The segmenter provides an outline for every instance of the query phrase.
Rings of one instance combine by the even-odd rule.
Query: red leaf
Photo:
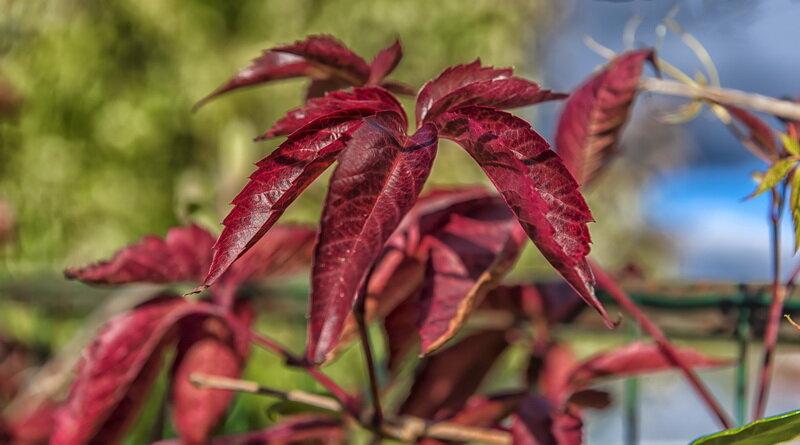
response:
[[[376,85],[384,78],[394,71],[403,56],[403,49],[398,38],[393,44],[379,52],[374,58],[370,65],[370,73],[367,81],[367,85]]]
[[[384,318],[383,322],[386,335],[388,353],[387,364],[387,368],[393,375],[397,373],[403,361],[419,341],[418,328],[420,308],[419,295],[419,289],[406,298],[390,311]]]
[[[312,99],[302,106],[287,113],[285,117],[276,122],[265,134],[257,139],[265,139],[293,133],[302,127],[315,120],[343,110],[354,109],[373,110],[372,114],[381,111],[397,111],[403,114],[402,107],[391,94],[379,87],[366,87],[343,91],[334,91],[329,93],[324,97]]]
[[[348,81],[352,85],[363,85],[369,77],[370,67],[363,59],[335,38],[325,35],[309,36],[305,41],[298,41],[293,44],[276,47],[273,51],[289,53],[303,57],[310,65],[326,74],[318,77],[334,76]]]
[[[190,374],[197,373],[234,378],[240,378],[247,354],[247,335],[237,327],[230,327],[225,319],[208,317],[195,317],[182,322],[177,355],[173,369],[171,393],[175,426],[185,444],[203,444],[214,427],[225,413],[234,393],[230,391],[198,388],[189,381]],[[250,308],[243,308],[244,314],[237,315],[248,327],[252,314]]]
[[[529,384],[537,383],[540,394],[544,396],[555,406],[561,406],[571,394],[572,390],[570,376],[576,365],[576,359],[571,349],[567,345],[559,343],[553,343],[535,349],[530,358],[527,373]]]
[[[309,267],[316,233],[313,229],[303,226],[285,225],[277,224],[269,232],[235,263],[231,267],[221,278],[218,285],[213,294],[214,301],[225,307],[230,307],[239,288],[245,282],[283,277],[302,271]]]
[[[48,444],[53,428],[53,417],[58,407],[55,403],[48,399],[31,406],[26,406],[8,413],[7,406],[4,414],[4,418],[0,418],[0,442],[12,445],[25,445]]]
[[[525,393],[515,392],[498,394],[488,396],[474,396],[469,399],[463,409],[450,418],[446,419],[448,423],[467,426],[485,428],[495,427],[500,421],[516,411],[520,403],[525,397]],[[422,439],[419,443],[422,445],[432,445],[450,443],[432,439]]]
[[[574,369],[570,375],[570,382],[575,388],[593,384],[596,379],[604,377],[623,377],[672,369],[675,365],[669,362],[656,344],[652,343],[633,342],[626,345],[598,355],[585,361]],[[680,348],[676,351],[691,367],[712,367],[730,364],[730,360],[726,360],[709,357],[689,348]]]
[[[292,54],[270,50],[265,50],[261,56],[253,60],[247,68],[241,70],[232,78],[195,104],[193,108],[195,111],[214,98],[225,93],[241,88],[276,80],[308,76],[313,72],[305,58]]]
[[[210,441],[210,445],[252,445],[259,444],[282,445],[308,443],[332,445],[345,443],[345,435],[346,431],[340,420],[316,414],[304,414],[283,419],[277,424],[267,429],[230,436],[216,437]],[[155,445],[180,445],[180,440],[167,440],[159,442]]]
[[[570,319],[586,307],[576,292],[566,283],[562,281],[524,285],[501,285],[493,289],[484,301],[479,309],[486,310],[501,310],[536,321],[542,321],[549,325],[564,322]]]
[[[194,303],[177,297],[159,297],[111,319],[100,332],[92,344],[84,354],[68,397],[56,414],[52,444],[84,443],[94,439],[102,443],[112,443],[120,439],[125,430],[135,418],[158,371],[164,346],[170,341],[173,328],[180,319],[188,315],[215,312],[213,306],[201,303]]]
[[[250,176],[250,181],[233,201],[234,207],[223,222],[225,226],[214,247],[213,260],[203,286],[210,286],[243,254],[255,244],[271,228],[286,209],[319,175],[333,163],[354,133],[363,123],[361,117],[372,114],[372,110],[355,109],[338,112],[317,120],[294,133],[272,153],[257,164],[258,170]]]
[[[593,218],[574,180],[555,153],[548,149],[547,143],[524,121],[510,114],[483,107],[466,107],[442,115],[439,119],[441,134],[462,145],[479,164],[519,220],[522,226],[545,257],[587,303],[600,313],[609,327],[615,326],[594,293],[594,278],[586,260],[589,250],[590,237],[587,225]]]
[[[481,67],[479,60],[469,64],[450,67],[437,78],[427,83],[420,92],[417,103],[417,120],[421,123],[433,120],[441,114],[464,106],[477,105],[501,109],[514,108],[546,101],[564,99],[567,95],[540,88],[537,84],[524,79],[512,77],[512,69],[495,69],[491,67]]]
[[[771,163],[778,159],[780,153],[777,145],[772,133],[773,130],[762,120],[753,114],[743,109],[726,104],[725,109],[746,128],[749,134],[745,134],[742,143],[757,156],[767,162]]]
[[[425,284],[420,297],[420,324],[419,331],[422,342],[421,347],[423,353],[427,353],[439,347],[452,337],[463,324],[474,306],[480,302],[488,291],[499,283],[519,256],[525,240],[525,235],[511,213],[500,199],[488,199],[481,203],[475,203],[475,207],[469,212],[452,214],[443,228],[427,236],[427,243],[430,253],[426,268]]]
[[[154,236],[146,236],[138,243],[120,250],[109,260],[81,268],[70,268],[65,271],[65,277],[95,284],[122,284],[140,282],[162,283],[199,281],[207,270],[210,262],[210,254],[213,243],[213,236],[205,230],[195,225],[176,227],[169,230],[164,240]]]
[[[449,418],[461,410],[468,399],[473,395],[508,344],[505,331],[497,330],[487,330],[466,337],[424,360],[421,365],[408,396],[401,406],[399,413],[437,420]]]
[[[581,185],[590,182],[615,154],[616,146],[622,127],[626,121],[632,104],[637,92],[638,83],[645,60],[654,61],[654,52],[650,48],[625,53],[615,58],[602,70],[593,76],[574,91],[565,105],[558,124],[555,139],[556,149],[569,170]]]
[[[562,410],[554,408],[547,399],[539,395],[530,395],[524,402],[513,419],[511,431],[512,435],[512,444],[517,445],[579,445],[583,443],[582,431],[583,423],[577,411],[568,407]]]
[[[311,306],[307,356],[315,363],[322,363],[338,343],[347,316],[373,264],[379,257],[384,245],[415,201],[429,173],[437,149],[437,137],[434,125],[423,126],[413,137],[404,136],[407,125],[405,117],[393,112],[382,112],[364,120],[364,124],[352,134],[351,149],[342,154],[339,165],[332,175],[321,222],[319,241],[316,247],[312,272]]]
[[[611,403],[611,397],[608,392],[592,389],[584,389],[571,394],[567,402],[579,406],[602,410],[608,407]]]

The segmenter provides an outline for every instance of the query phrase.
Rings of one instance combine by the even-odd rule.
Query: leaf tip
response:
[[[185,293],[181,296],[186,297],[195,294],[200,293],[206,290],[211,286],[207,284],[203,284],[198,286],[192,290]]]

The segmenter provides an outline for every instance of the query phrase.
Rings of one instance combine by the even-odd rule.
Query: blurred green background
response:
[[[16,229],[14,237],[0,252],[0,278],[54,270],[102,258],[146,233],[163,234],[168,227],[191,220],[216,230],[233,196],[241,188],[254,163],[277,146],[275,141],[256,143],[251,141],[287,110],[301,103],[305,81],[287,81],[229,95],[192,114],[192,104],[246,65],[265,48],[300,39],[311,33],[330,33],[368,59],[399,36],[407,54],[393,77],[417,87],[447,66],[481,57],[485,63],[518,66],[525,75],[535,75],[535,67],[523,64],[535,54],[537,37],[549,14],[548,1],[472,1],[467,8],[461,0],[424,1],[316,0],[279,1],[145,0],[61,0],[2,0],[0,10],[0,77],[12,87],[18,100],[17,113],[0,121],[0,197],[13,212]],[[470,183],[484,180],[482,174],[459,149],[443,150],[431,183]],[[318,218],[326,182],[323,178],[286,214],[286,220],[313,222]]]

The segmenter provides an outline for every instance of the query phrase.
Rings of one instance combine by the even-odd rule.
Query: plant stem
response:
[[[359,334],[365,358],[365,362],[369,376],[370,390],[374,408],[373,424],[376,426],[383,424],[383,412],[380,397],[380,391],[374,358],[370,342],[366,318],[366,283],[357,300],[354,313],[358,326]]]
[[[724,105],[731,105],[743,107],[791,120],[800,120],[800,104],[757,94],[734,90],[708,86],[690,85],[680,82],[671,80],[651,78],[646,78],[639,81],[639,89],[660,94],[705,100]]]
[[[762,418],[764,414],[771,384],[775,350],[785,298],[786,288],[781,282],[780,231],[782,200],[779,192],[773,191],[770,210],[771,244],[773,267],[772,300],[769,310],[763,341],[763,356],[759,380],[759,388],[753,414],[753,421]]]
[[[448,441],[462,441],[507,445],[511,444],[510,434],[506,431],[473,427],[445,422],[434,421],[411,416],[405,416],[395,419],[385,419],[380,425],[374,426],[361,424],[367,428],[394,439],[406,442],[415,442],[424,437]],[[300,391],[282,391],[261,386],[255,382],[228,378],[221,376],[213,376],[195,373],[190,376],[192,383],[202,387],[266,395],[272,396],[331,411],[340,412],[344,407],[336,400],[326,397]]]
[[[297,367],[305,370],[314,379],[330,391],[332,395],[336,398],[348,414],[356,418],[360,415],[358,405],[352,396],[316,367],[305,360],[296,356],[275,341],[252,330],[249,332],[252,340],[257,344],[270,351],[285,358],[288,365]]]
[[[700,397],[714,414],[722,426],[726,429],[732,428],[732,423],[718,402],[690,366],[677,352],[675,348],[656,324],[651,321],[616,283],[613,279],[609,276],[597,265],[591,262],[591,267],[600,287],[604,288],[617,302],[623,308],[636,320],[642,330],[654,340],[666,358],[683,372],[690,384]]]

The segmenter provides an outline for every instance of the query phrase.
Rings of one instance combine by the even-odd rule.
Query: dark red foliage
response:
[[[209,442],[212,445],[258,445],[262,444],[281,445],[310,443],[325,445],[335,445],[345,443],[345,429],[341,420],[317,414],[302,414],[283,419],[275,425],[267,429],[235,435],[212,438]],[[158,445],[176,445],[184,443],[178,440],[166,440],[155,443]]]
[[[567,101],[561,114],[555,137],[555,147],[567,167],[579,183],[583,185],[593,180],[615,153],[621,130],[627,118],[637,91],[638,83],[645,60],[654,61],[654,52],[650,48],[624,53],[613,59],[601,70],[576,89]]]
[[[437,148],[436,130],[433,125],[423,126],[414,136],[405,136],[406,118],[393,112],[382,112],[365,120],[363,125],[353,133],[353,140],[358,142],[357,150],[347,150],[342,154],[339,165],[332,176],[323,212],[313,268],[307,358],[318,363],[323,362],[337,345],[346,319],[373,263],[377,260],[386,242],[414,203],[429,173]]]
[[[610,327],[614,326],[602,305],[594,294],[594,278],[586,260],[589,250],[590,237],[587,225],[592,219],[590,211],[578,189],[578,185],[566,169],[557,155],[548,148],[548,144],[524,121],[512,115],[489,108],[470,106],[440,116],[441,134],[461,144],[483,169],[519,220],[522,226],[546,258],[587,303],[598,311]]]
[[[195,105],[195,110],[217,96],[237,89],[287,78],[308,77],[311,81],[308,92],[308,98],[321,97],[325,92],[336,90],[350,86],[380,85],[399,94],[413,94],[407,86],[394,82],[381,82],[384,78],[392,72],[402,57],[402,49],[398,40],[380,52],[370,64],[331,36],[318,35],[309,37],[305,40],[267,50],[258,58],[253,60],[250,66],[240,71],[233,77]]]
[[[446,419],[461,411],[467,401],[480,386],[486,376],[509,343],[506,332],[501,330],[487,330],[470,335],[424,360],[417,372],[414,383],[407,397],[399,409],[399,413],[437,420]]]
[[[181,298],[164,296],[150,301],[109,321],[86,352],[79,367],[67,400],[56,414],[52,443],[57,444],[85,443],[94,440],[116,441],[120,439],[144,401],[149,387],[157,373],[163,350],[171,338],[176,322],[188,314],[199,312],[207,306],[196,306]]]

